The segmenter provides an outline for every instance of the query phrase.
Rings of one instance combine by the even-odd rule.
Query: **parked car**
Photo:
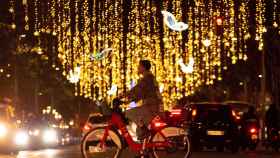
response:
[[[236,114],[231,107],[226,104],[220,103],[195,103],[190,105],[190,115],[191,119],[190,124],[190,131],[192,143],[194,150],[201,150],[204,146],[208,148],[212,148],[216,147],[216,151],[222,151],[226,148],[233,152],[237,152],[239,148],[239,138],[239,132],[238,125],[236,121]]]
[[[82,131],[83,135],[84,135],[92,129],[95,128],[99,127],[103,127],[106,126],[106,120],[107,120],[105,116],[99,113],[94,113],[90,114],[86,122],[83,127]]]

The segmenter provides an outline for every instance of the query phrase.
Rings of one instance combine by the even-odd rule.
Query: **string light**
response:
[[[16,29],[15,18],[15,1],[14,0],[10,0],[9,3],[9,9],[8,10],[11,15],[12,19],[11,29],[12,27],[12,29]]]
[[[22,2],[24,9],[24,18],[25,24],[24,29],[27,31],[29,31],[29,25],[28,21],[29,23],[28,10],[28,1],[26,0],[22,0]]]
[[[210,85],[222,80],[222,71],[227,71],[229,64],[235,64],[239,60],[248,61],[246,40],[255,37],[259,50],[263,50],[263,34],[267,31],[264,25],[266,20],[264,16],[265,0],[256,0],[256,34],[249,34],[249,8],[251,2],[244,0],[237,4],[234,0],[210,0],[206,2],[202,0],[196,0],[194,4],[188,1],[181,0],[163,1],[161,6],[149,0],[133,0],[129,3],[125,0],[112,1],[108,0],[101,1],[97,0],[85,0],[81,2],[77,0],[50,0],[46,3],[37,0],[33,1],[34,17],[31,22],[28,13],[29,9],[28,0],[22,0],[25,17],[25,31],[29,30],[29,24],[34,24],[33,34],[39,38],[39,45],[44,42],[39,34],[43,32],[49,33],[58,40],[52,48],[54,53],[57,47],[57,55],[62,65],[62,72],[75,86],[75,95],[83,96],[93,99],[112,99],[116,93],[131,89],[131,82],[139,79],[137,68],[140,59],[148,59],[153,63],[152,69],[160,86],[160,91],[163,97],[164,109],[170,109],[173,102],[185,96],[194,94],[196,89],[203,85]],[[277,0],[273,0],[273,27],[279,27],[279,16],[278,12],[279,8]],[[14,21],[15,15],[14,0],[10,0],[9,12],[13,15],[12,28],[16,28]],[[42,4],[47,4],[48,10],[40,8]],[[105,48],[112,48],[107,53],[100,51]],[[113,89],[114,93],[107,94]]]
[[[277,7],[277,0],[273,0],[273,25],[276,29],[278,27],[277,18],[277,9],[280,9],[278,8]],[[279,5],[279,2],[278,3]]]
[[[207,47],[209,47],[211,44],[211,40],[207,39],[206,39],[202,41],[204,46]]]
[[[258,41],[258,50],[261,51],[263,50],[264,43],[263,40],[263,33],[267,32],[266,31],[266,29],[264,25],[264,4],[263,0],[257,0],[256,3],[256,41]]]
[[[34,36],[39,36],[39,29],[38,26],[39,28],[38,14],[38,2],[39,4],[38,0],[34,0],[34,34],[33,32]]]

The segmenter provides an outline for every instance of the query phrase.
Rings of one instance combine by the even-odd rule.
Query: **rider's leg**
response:
[[[154,105],[143,105],[140,107],[138,107],[127,111],[126,115],[129,119],[137,122],[137,128],[136,132],[138,137],[138,139],[142,140],[149,134],[147,126],[150,121],[155,117],[158,111],[158,106]]]

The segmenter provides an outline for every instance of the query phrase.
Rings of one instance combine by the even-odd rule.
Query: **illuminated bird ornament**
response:
[[[80,79],[81,70],[80,66],[78,66],[74,68],[74,70],[71,69],[69,72],[68,79],[70,82],[71,83],[77,83]]]
[[[202,41],[202,42],[205,47],[209,47],[211,44],[211,39],[210,41],[207,37],[206,39]]]
[[[194,60],[193,58],[190,58],[188,65],[186,65],[183,63],[183,59],[181,57],[178,61],[178,63],[181,69],[184,73],[192,73],[193,72]]]
[[[174,15],[171,13],[167,11],[161,11],[162,15],[163,13],[164,19],[164,23],[171,29],[175,31],[183,31],[187,29],[188,29],[188,24],[187,24],[183,22],[177,22],[177,21]]]
[[[130,83],[130,89],[131,89],[136,86],[136,81],[132,79]]]
[[[164,89],[164,84],[161,84],[159,88],[160,93],[163,93]]]
[[[112,95],[111,96],[116,94],[118,89],[117,85],[112,85],[111,89],[107,92],[108,95]]]
[[[129,104],[128,109],[131,109],[137,107],[137,103],[136,102],[132,102],[130,103]]]
[[[108,54],[114,49],[110,48],[106,48],[104,49],[100,52],[96,52],[96,53],[90,55],[90,60],[93,61],[98,61],[103,59],[108,56]]]

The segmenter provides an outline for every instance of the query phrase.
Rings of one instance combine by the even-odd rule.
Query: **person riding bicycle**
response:
[[[270,129],[274,128],[278,129],[279,127],[279,111],[276,106],[276,104],[271,104],[267,112],[266,111],[265,119],[265,123],[268,129],[269,132],[270,130]]]
[[[160,106],[162,103],[162,99],[159,91],[159,87],[155,77],[150,70],[151,68],[151,62],[148,60],[140,60],[139,66],[138,69],[138,73],[143,76],[138,80],[138,84],[134,87],[128,92],[124,94],[119,95],[119,98],[124,98],[128,99],[129,103],[133,101],[139,103],[139,102],[143,103],[141,104],[135,108],[131,109],[130,109],[126,112],[126,116],[131,120],[136,121],[137,125],[137,128],[136,133],[139,140],[143,140],[146,137],[147,133],[147,127],[146,125],[158,114],[160,110]]]
[[[248,111],[245,113],[244,114],[241,121],[241,137],[240,137],[242,142],[241,145],[242,145],[242,149],[245,150],[247,146],[247,138],[248,140],[247,136],[248,128],[249,127],[253,125],[255,128],[259,129],[260,128],[259,119],[257,115],[257,114],[256,110],[254,106],[249,106]]]

